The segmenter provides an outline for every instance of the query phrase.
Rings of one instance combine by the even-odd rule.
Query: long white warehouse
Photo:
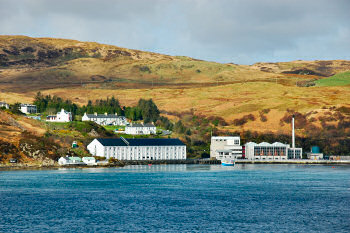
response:
[[[104,157],[108,159],[112,157],[119,160],[177,160],[186,159],[186,145],[178,139],[126,139],[122,137],[120,138],[108,138],[110,139],[98,138],[94,139],[87,147],[88,151],[94,156]]]

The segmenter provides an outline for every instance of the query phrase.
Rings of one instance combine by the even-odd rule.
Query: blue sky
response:
[[[250,64],[257,62],[269,62],[299,60],[350,59],[350,0],[208,0],[58,0],[0,0],[0,35],[24,35],[36,37],[53,37],[75,39],[85,41],[94,41],[129,48],[174,55],[183,55],[205,60],[227,63]]]

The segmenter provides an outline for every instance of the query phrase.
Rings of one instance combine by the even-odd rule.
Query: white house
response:
[[[156,127],[155,125],[151,123],[146,123],[148,124],[134,124],[125,127],[125,134],[136,135],[145,135],[156,134]]]
[[[83,157],[82,160],[82,162],[88,165],[97,165],[96,160],[94,157]]]
[[[9,109],[9,104],[8,104],[5,102],[0,102],[0,108],[5,107],[7,109]]]
[[[28,114],[37,113],[37,107],[36,105],[26,104],[21,104],[19,110],[23,113]]]
[[[59,165],[83,165],[86,163],[83,163],[81,158],[79,157],[61,157],[58,161]]]
[[[107,139],[99,138],[94,139],[87,147],[88,151],[94,156],[104,157],[108,159],[112,157],[119,160],[177,160],[186,159],[186,145],[178,139],[126,139],[122,137],[120,138],[111,138]]]
[[[95,114],[88,114],[86,112],[82,118],[82,121],[92,121],[100,125],[120,125],[124,126],[128,124],[128,123],[127,119],[123,116],[119,116],[116,114],[106,114],[108,113],[102,114],[93,113]]]
[[[46,121],[55,122],[68,122],[72,121],[72,116],[71,112],[68,112],[63,109],[60,109],[62,110],[55,115],[51,115],[47,116],[47,117]]]
[[[240,144],[240,137],[238,136],[213,136],[212,138],[211,136],[210,152],[210,156],[211,158],[215,158],[219,160],[226,159],[234,159],[242,157],[242,147]]]
[[[272,143],[272,144],[265,142],[260,143],[258,144],[253,142],[249,142],[245,144],[245,155],[246,159],[251,160],[278,160],[297,159],[301,159],[302,153],[302,148],[291,148],[289,144],[285,144],[278,142]]]

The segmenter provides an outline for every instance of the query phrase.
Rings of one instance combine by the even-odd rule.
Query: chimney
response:
[[[94,115],[97,116],[97,112],[94,112]]]
[[[292,148],[295,148],[295,136],[294,121],[294,115],[293,113],[292,120]]]

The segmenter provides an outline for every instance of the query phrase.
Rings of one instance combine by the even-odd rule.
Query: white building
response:
[[[240,137],[238,136],[213,136],[215,137],[211,137],[210,152],[210,158],[215,158],[219,160],[226,159],[234,159],[242,157],[242,147],[240,144]]]
[[[86,163],[83,163],[81,158],[79,157],[61,157],[58,161],[59,165],[83,165]]]
[[[29,114],[37,113],[37,107],[36,105],[26,104],[21,104],[20,107],[20,109],[19,109],[22,113]]]
[[[9,109],[9,104],[8,104],[5,102],[0,102],[0,108],[5,107],[7,109]]]
[[[307,159],[316,160],[323,160],[324,158],[323,153],[317,153],[309,152],[311,153],[307,153]]]
[[[136,135],[145,135],[156,134],[156,127],[155,125],[151,123],[146,123],[148,124],[134,124],[125,127],[125,134]]]
[[[72,121],[72,116],[71,112],[68,112],[63,109],[60,109],[62,110],[55,115],[51,115],[47,116],[47,117],[46,121],[55,122],[68,122]]]
[[[175,160],[186,159],[186,145],[178,139],[125,139],[122,137],[120,138],[116,138],[108,139],[98,138],[93,140],[87,147],[88,151],[94,156],[99,156],[108,159],[112,157],[119,160]]]
[[[120,125],[124,126],[128,124],[128,123],[127,119],[123,116],[119,116],[116,114],[106,114],[108,113],[102,114],[93,113],[95,114],[88,114],[86,112],[82,118],[82,121],[92,121],[100,125]]]
[[[83,157],[82,160],[82,162],[86,164],[87,165],[97,165],[96,160],[94,157]]]
[[[258,144],[253,142],[249,142],[245,144],[245,158],[249,160],[278,160],[297,159],[301,159],[302,152],[302,148],[290,148],[290,144],[285,144],[278,142],[276,142],[272,144],[265,142],[263,142]]]

